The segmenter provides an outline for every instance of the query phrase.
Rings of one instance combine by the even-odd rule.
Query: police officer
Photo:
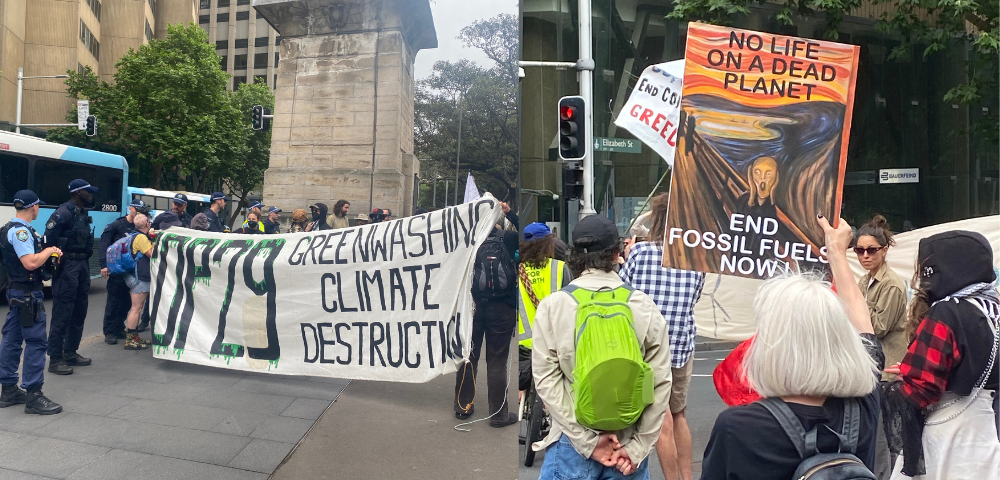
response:
[[[214,192],[211,196],[211,203],[210,208],[205,210],[204,213],[208,222],[208,227],[207,231],[214,232],[224,232],[228,229],[219,215],[225,208],[227,199],[224,193],[220,192]]]
[[[115,345],[118,339],[125,339],[124,322],[131,305],[131,298],[124,280],[124,275],[119,274],[113,275],[109,273],[106,263],[106,252],[111,245],[134,230],[133,221],[137,211],[148,209],[143,201],[134,198],[128,207],[128,214],[124,217],[119,217],[107,225],[103,231],[98,249],[102,277],[107,279],[107,294],[103,325],[103,332],[105,336],[105,342],[111,345]]]
[[[162,212],[153,219],[151,225],[153,229],[160,230],[179,225],[189,229],[192,217],[186,211],[188,201],[186,195],[178,192],[172,200],[172,207],[170,211]]]
[[[282,210],[274,206],[270,206],[268,211],[268,215],[266,219],[261,222],[263,225],[265,234],[276,234],[280,233],[280,228],[279,215]]]
[[[62,255],[58,247],[42,248],[39,237],[29,223],[38,217],[40,200],[31,190],[22,190],[15,193],[13,201],[17,216],[0,230],[0,256],[10,279],[6,295],[10,308],[3,326],[0,344],[0,382],[2,389],[0,396],[0,408],[25,403],[25,413],[46,415],[61,413],[62,407],[49,399],[40,391],[43,384],[46,346],[46,320],[42,294],[43,266],[52,255]],[[27,392],[17,387],[18,371],[22,350],[24,355],[22,385]]]
[[[52,281],[53,311],[49,334],[48,351],[50,358],[49,372],[61,375],[73,374],[72,366],[91,365],[91,360],[77,354],[87,313],[90,284],[89,259],[93,252],[94,233],[91,227],[92,219],[86,212],[96,204],[93,194],[99,190],[80,178],[69,183],[71,199],[59,207],[52,215],[46,225],[45,244],[57,246],[63,253]]]

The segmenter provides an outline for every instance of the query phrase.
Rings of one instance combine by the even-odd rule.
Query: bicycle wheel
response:
[[[528,423],[528,428],[526,441],[525,445],[526,449],[524,465],[530,468],[533,464],[535,453],[531,448],[531,444],[540,440],[541,427],[544,420],[543,403],[533,388],[531,389],[530,406],[530,417]]]

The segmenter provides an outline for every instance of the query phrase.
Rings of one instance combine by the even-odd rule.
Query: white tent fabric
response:
[[[695,308],[695,319],[698,335],[719,339],[741,341],[750,337],[756,329],[756,323],[753,313],[753,302],[757,289],[764,281],[711,274],[707,276],[702,296]],[[1000,216],[987,216],[937,225],[898,234],[895,238],[896,246],[889,249],[887,260],[890,267],[907,282],[912,278],[920,239],[936,234],[952,230],[966,230],[980,232],[990,241],[994,252],[994,268],[1000,273]],[[860,279],[865,273],[853,252],[848,255],[856,279]]]

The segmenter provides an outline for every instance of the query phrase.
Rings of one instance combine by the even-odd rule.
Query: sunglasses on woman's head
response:
[[[869,247],[865,248],[861,247],[854,247],[854,251],[857,255],[861,255],[866,253],[870,256],[873,256],[884,247]]]

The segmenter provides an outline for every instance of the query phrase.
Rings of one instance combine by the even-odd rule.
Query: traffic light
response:
[[[575,163],[566,163],[563,170],[563,197],[567,200],[580,199],[583,195],[583,186],[584,181],[583,176],[584,170],[581,164]]]
[[[263,128],[264,112],[264,108],[260,105],[256,105],[252,107],[252,130],[260,130]]]
[[[86,134],[88,137],[92,137],[96,135],[97,131],[97,126],[98,122],[96,117],[90,114],[86,119]]]
[[[568,96],[560,99],[559,104],[559,157],[564,160],[579,160],[584,158],[588,141],[585,130],[585,101],[583,97],[577,96]]]

